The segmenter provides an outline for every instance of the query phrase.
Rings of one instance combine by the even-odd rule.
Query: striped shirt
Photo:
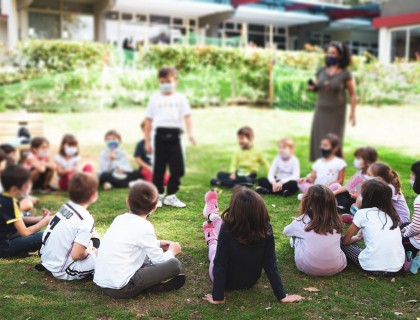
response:
[[[404,237],[409,237],[411,244],[418,249],[420,249],[420,195],[418,195],[415,200],[414,203],[414,211],[412,217],[412,221],[410,225],[407,228],[404,234]]]

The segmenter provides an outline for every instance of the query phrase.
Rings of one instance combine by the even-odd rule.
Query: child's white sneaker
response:
[[[157,204],[157,208],[161,208],[163,205],[164,198],[164,194],[159,194]]]
[[[175,194],[173,195],[169,195],[164,198],[163,203],[165,205],[171,206],[179,208],[185,208],[186,206],[186,204],[182,202],[177,198]]]
[[[304,194],[302,193],[297,195],[297,199],[300,201],[302,201],[302,200],[304,196]]]

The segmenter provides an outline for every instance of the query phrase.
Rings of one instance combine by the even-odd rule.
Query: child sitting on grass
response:
[[[78,142],[75,136],[71,134],[65,134],[62,139],[59,150],[59,154],[54,159],[56,163],[57,167],[57,173],[59,177],[58,183],[60,190],[67,191],[69,186],[69,182],[73,174],[79,171],[93,173],[93,166],[89,164],[85,164],[82,168],[80,163],[81,159],[79,152]]]
[[[317,160],[313,165],[311,175],[308,177],[299,179],[298,184],[299,189],[304,193],[312,186],[315,184],[319,184],[327,186],[333,191],[338,190],[344,181],[346,168],[346,162],[342,159],[343,155],[342,150],[341,143],[338,136],[334,134],[327,134],[321,142],[321,146],[320,146],[323,157]],[[298,195],[298,199],[302,199],[302,195]]]
[[[26,158],[23,166],[31,172],[32,180],[32,187],[34,191],[44,193],[50,193],[58,190],[50,185],[53,178],[56,169],[56,165],[50,157],[49,153],[49,149],[50,145],[48,140],[43,137],[36,137],[32,139],[30,147],[30,151]]]
[[[96,250],[99,246],[99,240],[94,227],[94,219],[87,209],[92,204],[98,199],[98,180],[93,174],[85,173],[75,173],[70,180],[69,189],[69,201],[62,206],[52,219],[44,233],[42,240],[42,246],[40,252],[43,267],[50,271],[55,278],[65,280],[79,280],[94,274],[95,263],[97,252]]]
[[[114,187],[117,188],[127,188],[131,182],[137,181],[140,177],[140,174],[138,170],[133,171],[126,154],[119,148],[122,141],[121,136],[116,130],[109,130],[105,135],[104,139],[107,147],[101,154],[99,160],[99,170],[98,172],[100,183],[104,190],[108,190]]]
[[[340,248],[341,234],[343,228],[336,204],[335,197],[330,189],[321,185],[313,185],[307,192],[303,198],[300,210],[300,216],[289,225],[285,227],[283,232],[286,236],[291,237],[291,245],[295,251],[295,261],[297,269],[309,275],[320,276],[330,276],[342,271],[347,265],[346,257]]]
[[[23,167],[15,165],[10,165],[1,173],[1,182],[5,191],[0,194],[0,258],[10,257],[29,252],[39,250],[42,243],[42,234],[41,229],[48,224],[50,220],[50,216],[49,212],[44,212],[44,216],[33,218],[34,225],[27,227],[25,223],[25,219],[20,211],[17,198],[23,193],[27,193],[31,186],[31,173]]]
[[[300,176],[300,166],[299,161],[294,154],[295,146],[294,141],[290,138],[284,138],[279,141],[278,146],[279,151],[278,154],[272,163],[267,178],[262,178],[258,179],[258,186],[255,191],[260,194],[278,194],[287,197],[295,194],[298,190],[297,181]]]
[[[395,275],[401,271],[405,261],[405,254],[402,242],[401,232],[398,226],[400,220],[392,203],[392,192],[388,185],[382,181],[376,180],[371,180],[364,183],[361,190],[362,202],[362,206],[356,213],[353,220],[342,241],[342,248],[348,260],[355,264],[355,265],[373,275]],[[365,248],[355,244],[362,239],[365,244]]]
[[[400,224],[405,223],[410,221],[410,211],[408,207],[407,203],[401,189],[401,183],[400,178],[397,172],[390,168],[387,164],[378,162],[370,165],[367,171],[367,180],[376,179],[383,181],[391,188],[392,192],[392,203],[395,210],[400,218]]]
[[[240,149],[236,151],[233,156],[230,168],[230,172],[219,172],[216,179],[211,179],[210,183],[214,186],[222,186],[232,188],[235,186],[252,186],[255,182],[257,175],[257,173],[261,165],[268,171],[270,167],[263,154],[258,148],[253,145],[254,135],[252,128],[245,126],[237,130],[237,138]]]
[[[126,200],[129,212],[116,217],[107,231],[103,238],[96,265],[94,281],[103,291],[107,295],[114,298],[131,298],[143,293],[162,292],[181,288],[185,282],[185,275],[181,274],[181,263],[174,257],[182,251],[179,243],[165,240],[158,241],[153,226],[147,219],[157,209],[158,194],[157,190],[150,182],[140,182],[133,185]]]
[[[406,223],[401,225],[401,230],[403,238],[403,245],[406,252],[412,251],[411,252],[413,258],[411,265],[410,270],[413,274],[417,274],[418,270],[420,267],[420,160],[412,165],[411,169],[412,173],[410,178],[410,182],[413,189],[417,196],[414,201],[414,209],[411,223]]]
[[[149,182],[153,182],[153,175],[152,158],[151,153],[148,153],[145,148],[145,139],[143,139],[138,142],[134,154],[135,160],[139,167],[140,174],[142,179]],[[164,186],[167,186],[169,180],[169,176],[165,171],[164,178]],[[144,132],[145,124],[144,120],[140,125],[141,130]]]
[[[204,236],[208,247],[208,256],[210,261],[209,270],[209,275],[213,283],[213,294],[207,294],[203,299],[213,304],[220,304],[225,302],[225,290],[247,289],[253,287],[261,277],[261,273],[264,269],[275,295],[279,302],[296,302],[304,299],[298,295],[287,295],[284,289],[277,265],[274,236],[267,209],[262,198],[254,191],[248,189],[238,188],[232,195],[228,209],[223,212],[220,218],[217,201],[218,196],[216,192],[212,190],[206,193],[203,214],[207,220],[203,225]]]

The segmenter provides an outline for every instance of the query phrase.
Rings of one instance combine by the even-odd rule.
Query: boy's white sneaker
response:
[[[157,204],[157,208],[161,208],[163,205],[164,198],[164,194],[159,194]]]
[[[164,198],[163,203],[165,205],[171,206],[179,208],[185,208],[186,206],[186,204],[181,201],[177,198],[175,194],[173,195],[169,195]]]

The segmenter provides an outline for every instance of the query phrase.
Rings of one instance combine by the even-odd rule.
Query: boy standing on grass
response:
[[[152,293],[164,292],[181,288],[185,282],[185,275],[181,273],[181,263],[174,257],[182,251],[179,243],[165,240],[157,240],[154,227],[147,219],[157,208],[158,193],[155,187],[149,182],[138,182],[131,188],[126,201],[129,212],[116,217],[104,236],[97,260],[95,273],[93,281],[101,288],[106,295],[115,298],[131,298],[145,292]]]
[[[162,203],[166,205],[181,208],[186,207],[185,203],[181,202],[175,195],[179,189],[180,181],[184,174],[185,170],[184,154],[181,141],[184,125],[184,121],[190,141],[194,146],[196,142],[192,133],[191,110],[189,103],[184,95],[175,92],[177,81],[177,72],[174,68],[165,67],[160,70],[158,74],[158,78],[160,86],[160,93],[156,93],[151,97],[146,111],[145,132],[145,146],[146,152],[154,152],[153,175],[153,182],[158,189],[159,195],[157,207],[161,207]],[[164,176],[167,166],[169,166],[170,176],[167,188],[167,197],[164,196]]]
[[[69,186],[69,196],[70,200],[61,207],[49,224],[44,233],[42,240],[41,255],[42,265],[53,274],[54,278],[65,280],[80,280],[94,273],[97,250],[100,242],[94,228],[94,220],[91,214],[87,210],[88,206],[95,202],[98,197],[98,179],[93,174],[87,173],[77,173],[72,176]]]

